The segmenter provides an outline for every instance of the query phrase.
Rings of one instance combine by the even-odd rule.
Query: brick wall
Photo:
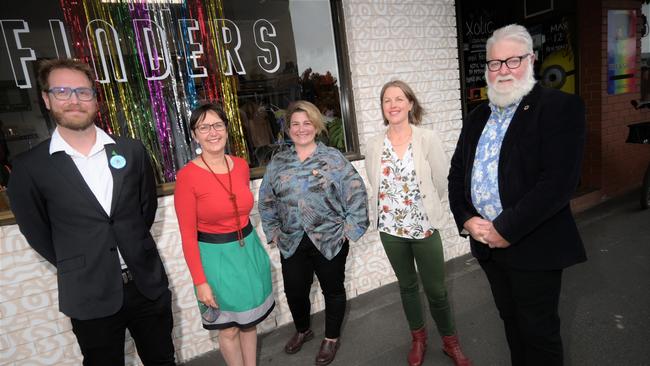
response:
[[[650,120],[650,109],[634,110],[629,101],[640,99],[640,67],[635,76],[638,82],[636,92],[617,95],[607,95],[607,10],[612,9],[636,9],[641,25],[641,2],[632,0],[600,1],[600,6],[593,1],[579,0],[580,64],[580,89],[587,108],[588,136],[583,175],[584,187],[600,190],[600,199],[615,196],[635,188],[639,186],[650,158],[650,145],[625,144],[628,131],[627,124]],[[637,65],[640,65],[641,48],[639,38],[637,44]],[[640,38],[641,27],[637,31]],[[594,19],[601,19],[596,23]]]
[[[452,0],[383,0],[344,0],[343,4],[359,139],[364,153],[366,140],[383,129],[378,94],[383,83],[396,77],[410,83],[426,109],[425,126],[439,131],[449,155],[455,145],[461,125],[461,114],[454,4]],[[58,311],[55,269],[29,248],[16,225],[0,227],[0,365],[79,365],[81,358],[68,318]],[[208,332],[201,327],[190,277],[182,253],[172,197],[159,198],[159,207],[152,231],[167,270],[173,295],[174,323],[174,342],[177,352],[177,360],[182,362],[218,347],[215,332]],[[378,239],[378,233],[372,230],[359,241],[351,245],[346,274],[346,288],[349,299],[396,280]],[[277,307],[259,327],[259,332],[267,332],[292,321],[283,293],[278,250],[269,248]],[[458,237],[452,219],[448,214],[447,223],[441,231],[447,259],[468,253],[468,243]],[[140,364],[132,340],[128,338],[125,347],[128,365]],[[313,311],[322,311],[324,304],[315,283],[312,293]],[[255,210],[250,217],[258,232],[262,236],[258,214]],[[353,164],[365,176],[362,160]],[[259,179],[251,184],[256,195],[260,184]]]

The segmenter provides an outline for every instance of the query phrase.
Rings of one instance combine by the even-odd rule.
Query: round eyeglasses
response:
[[[494,72],[499,71],[504,63],[510,69],[515,69],[521,66],[522,60],[527,57],[533,55],[529,53],[524,55],[511,57],[504,60],[496,59],[486,61],[486,63],[488,70]]]
[[[215,131],[220,132],[225,130],[226,126],[224,122],[215,122],[217,123],[207,124],[202,124],[195,127],[195,128],[199,133],[203,134],[207,134],[210,130],[213,127]]]
[[[63,87],[54,87],[48,90],[48,92],[53,95],[55,99],[60,100],[69,100],[74,93],[80,101],[90,101],[95,99],[96,93],[92,88],[82,87],[77,88]]]

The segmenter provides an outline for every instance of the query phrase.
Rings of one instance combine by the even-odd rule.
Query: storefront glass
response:
[[[107,132],[139,138],[151,154],[159,183],[174,181],[176,171],[196,155],[188,125],[190,111],[204,101],[215,101],[222,104],[231,121],[229,148],[231,153],[248,159],[251,167],[263,167],[275,152],[292,144],[284,130],[284,111],[293,100],[306,99],[317,105],[326,119],[329,132],[322,140],[346,153],[354,151],[351,135],[345,132],[353,123],[345,90],[343,42],[337,37],[339,24],[333,22],[336,8],[327,0],[211,0],[120,1],[98,0],[59,1],[26,0],[4,4],[0,21],[3,45],[0,49],[0,119],[2,123],[2,162],[8,172],[12,158],[50,136],[55,125],[42,104],[36,81],[36,71],[39,60],[57,57],[74,57],[87,61],[95,69],[100,107],[96,123]]]

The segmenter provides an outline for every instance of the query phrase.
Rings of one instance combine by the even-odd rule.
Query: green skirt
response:
[[[199,233],[199,247],[201,260],[207,281],[212,290],[219,308],[217,309],[210,308],[199,302],[198,303],[202,318],[203,327],[210,330],[233,327],[246,328],[256,325],[265,319],[271,312],[275,305],[272,290],[270,260],[257,235],[250,224],[242,230],[244,235],[243,247],[237,239],[237,233],[219,234]]]

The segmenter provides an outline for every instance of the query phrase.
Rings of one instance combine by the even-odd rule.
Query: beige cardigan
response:
[[[445,220],[444,210],[441,202],[447,191],[447,178],[449,167],[449,160],[443,148],[442,143],[436,132],[430,129],[411,125],[412,131],[413,156],[418,184],[422,194],[424,208],[431,225],[438,230],[443,227]],[[371,200],[371,225],[377,225],[377,212],[378,198],[377,191],[381,176],[381,157],[385,132],[372,137],[368,142],[365,165],[371,190],[368,195],[374,200],[374,205]]]

